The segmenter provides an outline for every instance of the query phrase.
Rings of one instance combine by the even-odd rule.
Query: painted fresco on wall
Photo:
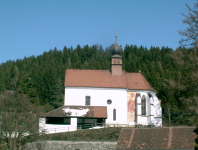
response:
[[[135,120],[135,104],[136,92],[128,92],[127,95],[127,121],[130,122],[134,122]]]

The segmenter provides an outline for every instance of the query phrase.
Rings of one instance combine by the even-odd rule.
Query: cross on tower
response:
[[[117,28],[116,31],[116,36],[115,34],[116,40],[116,44],[117,42]]]

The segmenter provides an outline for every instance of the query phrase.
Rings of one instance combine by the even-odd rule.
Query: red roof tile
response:
[[[122,75],[112,75],[110,71],[108,70],[86,70],[70,69],[66,69],[65,78],[65,86],[78,87],[93,87],[112,88],[124,88],[136,90],[151,90],[155,91],[154,89],[148,82],[141,73],[125,73],[127,72],[123,71]]]
[[[196,134],[192,131],[196,128],[194,127],[185,127],[181,128],[176,127],[172,128],[140,128],[122,129],[122,130],[119,137],[117,145],[117,149],[167,149],[193,149],[195,145],[195,143],[194,139],[196,138]]]
[[[172,141],[172,145],[171,148],[174,149],[193,149],[195,144],[195,140],[194,139],[196,138],[196,134],[192,131],[196,128],[174,128],[173,133]]]
[[[43,117],[76,117],[93,118],[107,118],[107,107],[105,106],[69,106],[65,105],[65,106],[60,107],[57,109],[51,111],[40,116]],[[71,112],[76,110],[76,112],[81,112],[79,111],[87,110],[88,108],[88,111],[84,116],[80,115],[82,113],[77,114],[71,113]],[[69,109],[72,111],[66,112],[64,111],[64,109]]]

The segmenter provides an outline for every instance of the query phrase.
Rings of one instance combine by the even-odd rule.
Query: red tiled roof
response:
[[[93,87],[112,88],[127,88],[133,90],[150,90],[155,91],[155,90],[148,82],[141,73],[128,73],[124,71],[123,71],[122,75],[112,75],[110,71],[108,70],[86,70],[70,69],[66,69],[65,78],[65,86],[78,87]]]
[[[117,147],[118,150],[125,149],[175,149],[194,149],[195,143],[194,139],[196,138],[196,134],[192,131],[196,128],[194,127],[187,127],[181,128],[176,127],[172,128],[142,128],[122,129],[118,140]]]
[[[65,106],[60,107],[57,109],[51,111],[40,116],[43,117],[76,117],[93,118],[107,118],[107,107],[105,106],[69,106],[65,105]],[[77,112],[82,111],[86,109],[88,109],[88,112],[83,116],[79,114],[75,114],[75,115],[69,112],[64,112],[64,109],[70,109],[71,111],[71,112],[75,110],[77,110]]]
[[[192,131],[196,128],[174,128],[173,132],[172,143],[172,144],[171,148],[174,149],[194,149],[195,143],[196,134]]]

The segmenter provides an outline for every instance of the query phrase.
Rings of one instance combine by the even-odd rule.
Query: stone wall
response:
[[[39,150],[72,150],[115,150],[117,145],[117,142],[96,142],[78,141],[39,141],[32,143],[28,143],[24,148],[24,149]]]

